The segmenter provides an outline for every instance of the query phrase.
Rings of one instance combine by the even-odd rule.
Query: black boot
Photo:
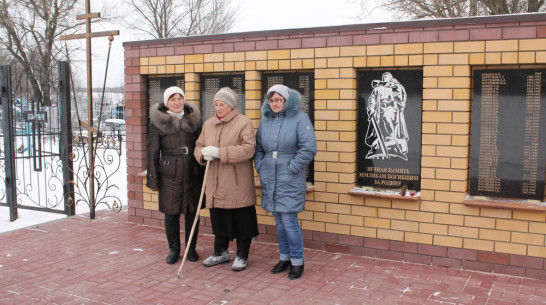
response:
[[[196,262],[199,258],[199,255],[197,253],[194,245],[190,245],[188,251],[187,255],[187,259],[192,262]]]
[[[286,261],[280,260],[275,266],[270,269],[270,271],[272,274],[276,274],[286,270],[290,269],[291,265],[291,261],[289,260]]]
[[[174,250],[170,250],[170,252],[166,258],[167,265],[168,264],[174,264],[178,261],[180,253],[179,251]]]
[[[180,235],[180,230],[179,215],[165,215],[165,230],[170,251],[165,261],[169,264],[174,264],[178,261],[180,253],[181,248]]]
[[[191,243],[189,247],[187,255],[187,259],[192,262],[196,262],[199,258],[199,256],[196,251],[196,245],[199,228],[199,220],[198,218]],[[187,248],[188,246],[188,241],[190,236],[191,230],[195,216],[195,213],[186,213],[185,216],[185,244]]]
[[[296,266],[297,265],[292,265],[289,272],[289,279],[292,280],[300,278],[303,273],[304,269],[304,265],[300,265]]]

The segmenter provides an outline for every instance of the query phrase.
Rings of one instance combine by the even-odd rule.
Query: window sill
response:
[[[315,188],[315,186],[311,184],[307,184],[307,186],[306,193],[310,193],[314,192]],[[255,184],[255,188],[257,189],[261,189],[261,186],[259,181],[256,181]]]
[[[406,195],[401,195],[399,191],[394,191],[392,190],[386,191],[369,188],[354,187],[348,192],[350,195],[368,197],[373,197],[377,198],[397,200],[414,201],[418,201],[421,199],[420,192],[418,192],[411,196],[411,191],[408,190]]]
[[[470,206],[487,208],[506,209],[520,210],[537,211],[546,211],[546,202],[542,202],[536,201],[531,202],[527,200],[513,200],[497,198],[479,197],[474,197],[467,195],[463,201],[463,205]]]

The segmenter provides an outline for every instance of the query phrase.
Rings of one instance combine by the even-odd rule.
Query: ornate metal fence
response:
[[[87,204],[93,219],[96,205],[103,204],[117,211],[121,210],[121,201],[116,191],[119,187],[113,177],[120,169],[122,162],[122,142],[124,135],[121,131],[121,127],[112,128],[112,124],[106,124],[108,131],[103,133],[99,122],[96,127],[99,136],[88,138],[81,124],[73,131],[72,124],[70,81],[71,77],[68,63],[62,61],[59,65],[59,79],[52,105],[44,107],[40,101],[28,96],[13,96],[11,92],[11,75],[9,66],[0,66],[2,111],[0,117],[4,128],[1,135],[0,168],[0,205],[10,207],[10,221],[17,219],[17,209],[28,209],[69,215],[74,215],[76,204]],[[92,175],[94,183],[89,183]],[[90,167],[92,157],[94,166]]]
[[[74,215],[74,207],[69,197],[65,196],[65,187],[70,179],[70,175],[63,172],[70,169],[63,160],[68,160],[62,153],[69,153],[67,146],[69,142],[70,118],[70,102],[63,99],[62,90],[68,91],[70,83],[61,84],[57,89],[57,97],[50,106],[43,106],[40,101],[27,94],[12,95],[11,76],[10,66],[2,66],[0,72],[2,76],[2,88],[3,144],[4,150],[3,157],[3,180],[5,186],[6,202],[1,202],[10,206],[10,220],[15,220],[17,216],[17,208],[31,209],[70,215]],[[59,74],[67,72],[62,69],[68,69],[60,65]]]

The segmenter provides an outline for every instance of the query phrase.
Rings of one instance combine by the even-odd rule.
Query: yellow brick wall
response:
[[[144,179],[143,184],[143,205],[144,209],[154,210],[158,210],[159,209],[158,204],[158,192],[150,189],[145,186],[146,184],[146,179]]]
[[[200,104],[200,72],[245,72],[247,114],[257,127],[260,114],[262,72],[286,70],[312,71],[315,76],[315,128],[319,150],[315,159],[315,190],[307,196],[306,209],[300,216],[302,227],[306,230],[459,248],[546,258],[546,213],[542,211],[525,211],[467,206],[462,204],[468,190],[473,67],[487,65],[498,67],[508,64],[517,69],[518,65],[546,65],[546,39],[511,39],[513,40],[444,42],[396,44],[219,53],[178,56],[160,56],[140,58],[140,74],[184,73],[187,100]],[[411,68],[423,70],[421,198],[418,202],[348,195],[348,191],[355,186],[357,161],[356,155],[357,123],[357,70],[374,68],[387,69]],[[157,194],[144,187],[144,207],[157,211]],[[275,224],[273,217],[258,207],[259,223],[269,225]]]

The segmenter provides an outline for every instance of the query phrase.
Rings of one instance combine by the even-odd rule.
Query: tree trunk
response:
[[[527,11],[530,12],[538,12],[539,8],[538,0],[528,0],[527,3],[528,4]],[[543,2],[542,0],[541,2]]]
[[[469,0],[469,16],[477,16],[477,0]]]

